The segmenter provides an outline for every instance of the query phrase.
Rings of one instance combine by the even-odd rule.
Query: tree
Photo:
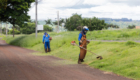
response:
[[[36,0],[8,0],[7,3],[7,5],[5,6],[7,6],[5,10],[2,11],[4,12],[0,12],[0,17],[1,15],[0,20],[6,22],[6,21],[10,22],[13,26],[13,38],[14,36],[14,28],[16,24],[19,25],[24,24],[24,23],[26,20],[27,22],[30,17],[27,15],[27,11],[28,13],[30,6],[31,8],[31,3],[35,1]]]
[[[50,19],[46,20],[45,19],[46,25],[48,24],[51,24],[52,26],[52,20]]]
[[[44,31],[51,31],[49,32],[53,31],[53,28],[47,25],[44,25]]]
[[[59,23],[56,21],[54,21],[53,24],[56,25]]]
[[[110,28],[108,27],[115,28],[119,28],[119,26],[117,25],[111,24],[107,24],[107,27],[105,28]]]
[[[130,25],[126,28],[131,29],[133,29],[137,26],[133,25]]]
[[[77,28],[77,27],[81,25],[82,18],[81,15],[77,14],[77,13],[73,14],[72,15],[70,18],[66,19],[66,23],[65,26],[68,30],[72,31]]]
[[[101,20],[95,17],[93,18],[82,18],[80,14],[79,16],[76,12],[76,14],[73,14],[70,18],[66,19],[66,23],[65,27],[69,30],[73,30],[71,31],[75,30],[73,29],[82,30],[83,26],[88,26],[90,31],[95,30],[101,30],[105,27],[106,27],[107,24],[106,24],[104,20]]]
[[[7,6],[7,0],[0,0],[0,12],[3,12],[4,8],[5,10]]]
[[[16,28],[14,31],[15,34],[20,34],[20,30],[19,32]],[[13,34],[13,29],[10,29],[12,30],[8,30],[10,31],[7,33],[12,34]],[[5,33],[4,32],[4,34],[5,34]]]
[[[65,20],[63,19],[62,18],[59,22],[59,23],[62,27],[62,23],[65,23]]]
[[[106,27],[107,24],[106,24],[104,20],[101,20],[95,17],[88,20],[90,20],[89,23],[90,23],[89,26],[90,24],[89,30],[101,30],[105,27]]]
[[[35,23],[29,23],[31,22],[25,24],[21,27],[23,28],[20,28],[21,32],[24,34],[30,34],[34,33],[35,29]]]

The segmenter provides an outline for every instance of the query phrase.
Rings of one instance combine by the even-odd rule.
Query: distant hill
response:
[[[106,18],[98,18],[101,20],[105,20],[106,22],[110,21],[114,21],[118,22],[122,21],[123,22],[132,22],[133,20],[132,19],[124,18],[118,19]]]
[[[117,21],[106,21],[106,23],[118,25],[120,28],[126,28],[130,25],[140,26],[140,21],[133,21],[129,22]]]
[[[126,18],[117,19],[107,18],[98,18],[101,20],[105,20],[105,23],[118,25],[120,28],[126,28],[130,25],[133,25],[140,26],[140,20],[134,20]]]

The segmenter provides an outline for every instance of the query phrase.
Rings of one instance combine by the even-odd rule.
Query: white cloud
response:
[[[107,1],[109,0],[85,0],[83,4],[87,4],[94,5],[103,5],[109,2]]]
[[[99,14],[103,14],[99,16],[101,17],[102,15],[102,17],[107,16],[105,17],[116,18],[120,18],[124,17],[136,19],[138,19],[138,16],[140,19],[140,16],[136,15],[136,14],[140,14],[140,8],[139,10],[140,6],[135,6],[131,7],[133,6],[123,5],[118,5],[109,3],[109,4],[102,6],[94,7],[96,8],[91,8],[90,11],[99,12]],[[108,13],[109,14],[104,14],[104,13]],[[135,17],[137,16],[137,18]],[[133,18],[134,17],[136,18]]]
[[[74,13],[82,14],[83,17],[95,17],[93,16],[97,17],[102,18],[100,17],[115,18],[131,18],[135,20],[140,20],[140,6],[134,6],[128,5],[129,1],[128,3],[124,0],[121,2],[122,1],[118,1],[118,3],[114,2],[117,0],[45,0],[41,0],[43,1],[38,5],[38,19],[49,19],[47,18],[55,19],[57,17],[57,13],[56,13],[59,9],[60,15],[60,17],[63,18],[69,17]],[[29,14],[33,20],[34,18],[35,20],[35,8],[34,6],[31,10],[30,8]],[[88,5],[92,5],[93,6],[88,6]],[[78,7],[78,8],[75,7],[79,6]],[[133,4],[135,3],[134,1]],[[96,6],[97,5],[99,6]]]

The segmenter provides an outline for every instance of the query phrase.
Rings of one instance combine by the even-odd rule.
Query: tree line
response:
[[[13,25],[12,30],[9,31],[9,33],[12,33],[14,38],[14,34],[16,33],[17,35],[18,33],[29,34],[34,33],[35,29],[35,23],[30,21],[30,16],[26,13],[28,12],[30,7],[31,7],[31,3],[35,2],[35,0],[1,0],[0,3],[0,22],[4,22],[7,23],[7,22]],[[82,18],[82,15],[80,15],[76,13],[72,14],[72,16],[66,19],[61,19],[59,22],[61,27],[63,22],[64,24],[65,22],[65,26],[64,26],[67,30],[72,31],[77,30],[81,30],[83,26],[88,26],[91,31],[94,30],[103,30],[101,29],[110,27],[109,24],[105,23],[105,21],[103,20],[101,20],[95,17],[91,18]],[[46,30],[52,31],[52,28],[49,27],[48,24],[55,25],[57,25],[57,21],[52,22],[52,20],[50,19],[46,20],[45,19],[46,25],[44,26]],[[114,27],[118,28],[119,27],[113,26]],[[17,27],[18,25],[18,29]]]
[[[14,30],[14,34],[31,34],[35,32],[35,21],[28,20],[30,21],[26,23],[19,26],[20,25],[15,25]],[[43,31],[50,31],[50,32],[53,31],[52,27],[51,27],[47,25],[42,26],[44,27],[44,30]],[[8,29],[8,34],[13,34],[13,28],[9,30],[8,28],[7,31]],[[6,33],[6,28],[4,28],[6,27],[2,28],[3,35],[4,34]],[[38,31],[38,32],[42,32],[42,31]]]
[[[4,22],[8,22],[13,25],[13,38],[14,36],[14,31],[15,25],[22,26],[20,25],[24,24],[25,21],[29,21],[27,20],[31,18],[30,17],[27,13],[28,12],[30,7],[31,7],[31,3],[35,1],[36,0],[1,0],[0,3],[1,4],[3,5],[0,5],[0,21]]]
[[[82,18],[82,15],[80,15],[76,13],[74,13],[74,15],[73,13],[71,17],[66,19],[61,19],[59,22],[61,27],[63,22],[64,24],[65,22],[65,26],[64,27],[70,31],[79,30],[81,30],[83,26],[87,26],[90,28],[88,29],[92,31],[95,30],[101,30],[105,28],[106,29],[109,27],[115,28],[119,28],[119,26],[117,25],[104,23],[106,22],[103,20],[101,20],[95,17],[91,18]],[[53,24],[57,25],[57,21],[54,22],[53,23],[51,19],[47,19],[49,20],[45,20],[46,24]]]

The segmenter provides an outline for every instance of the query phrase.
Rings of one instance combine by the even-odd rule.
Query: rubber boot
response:
[[[48,49],[48,52],[50,52],[50,49]]]
[[[84,62],[83,58],[82,60],[81,58],[81,62]]]
[[[78,64],[81,64],[80,55],[80,54],[79,52]]]
[[[81,64],[82,63],[79,57],[78,62],[78,64]]]
[[[48,50],[51,52],[51,49]]]
[[[45,49],[45,53],[47,53],[47,49]]]

